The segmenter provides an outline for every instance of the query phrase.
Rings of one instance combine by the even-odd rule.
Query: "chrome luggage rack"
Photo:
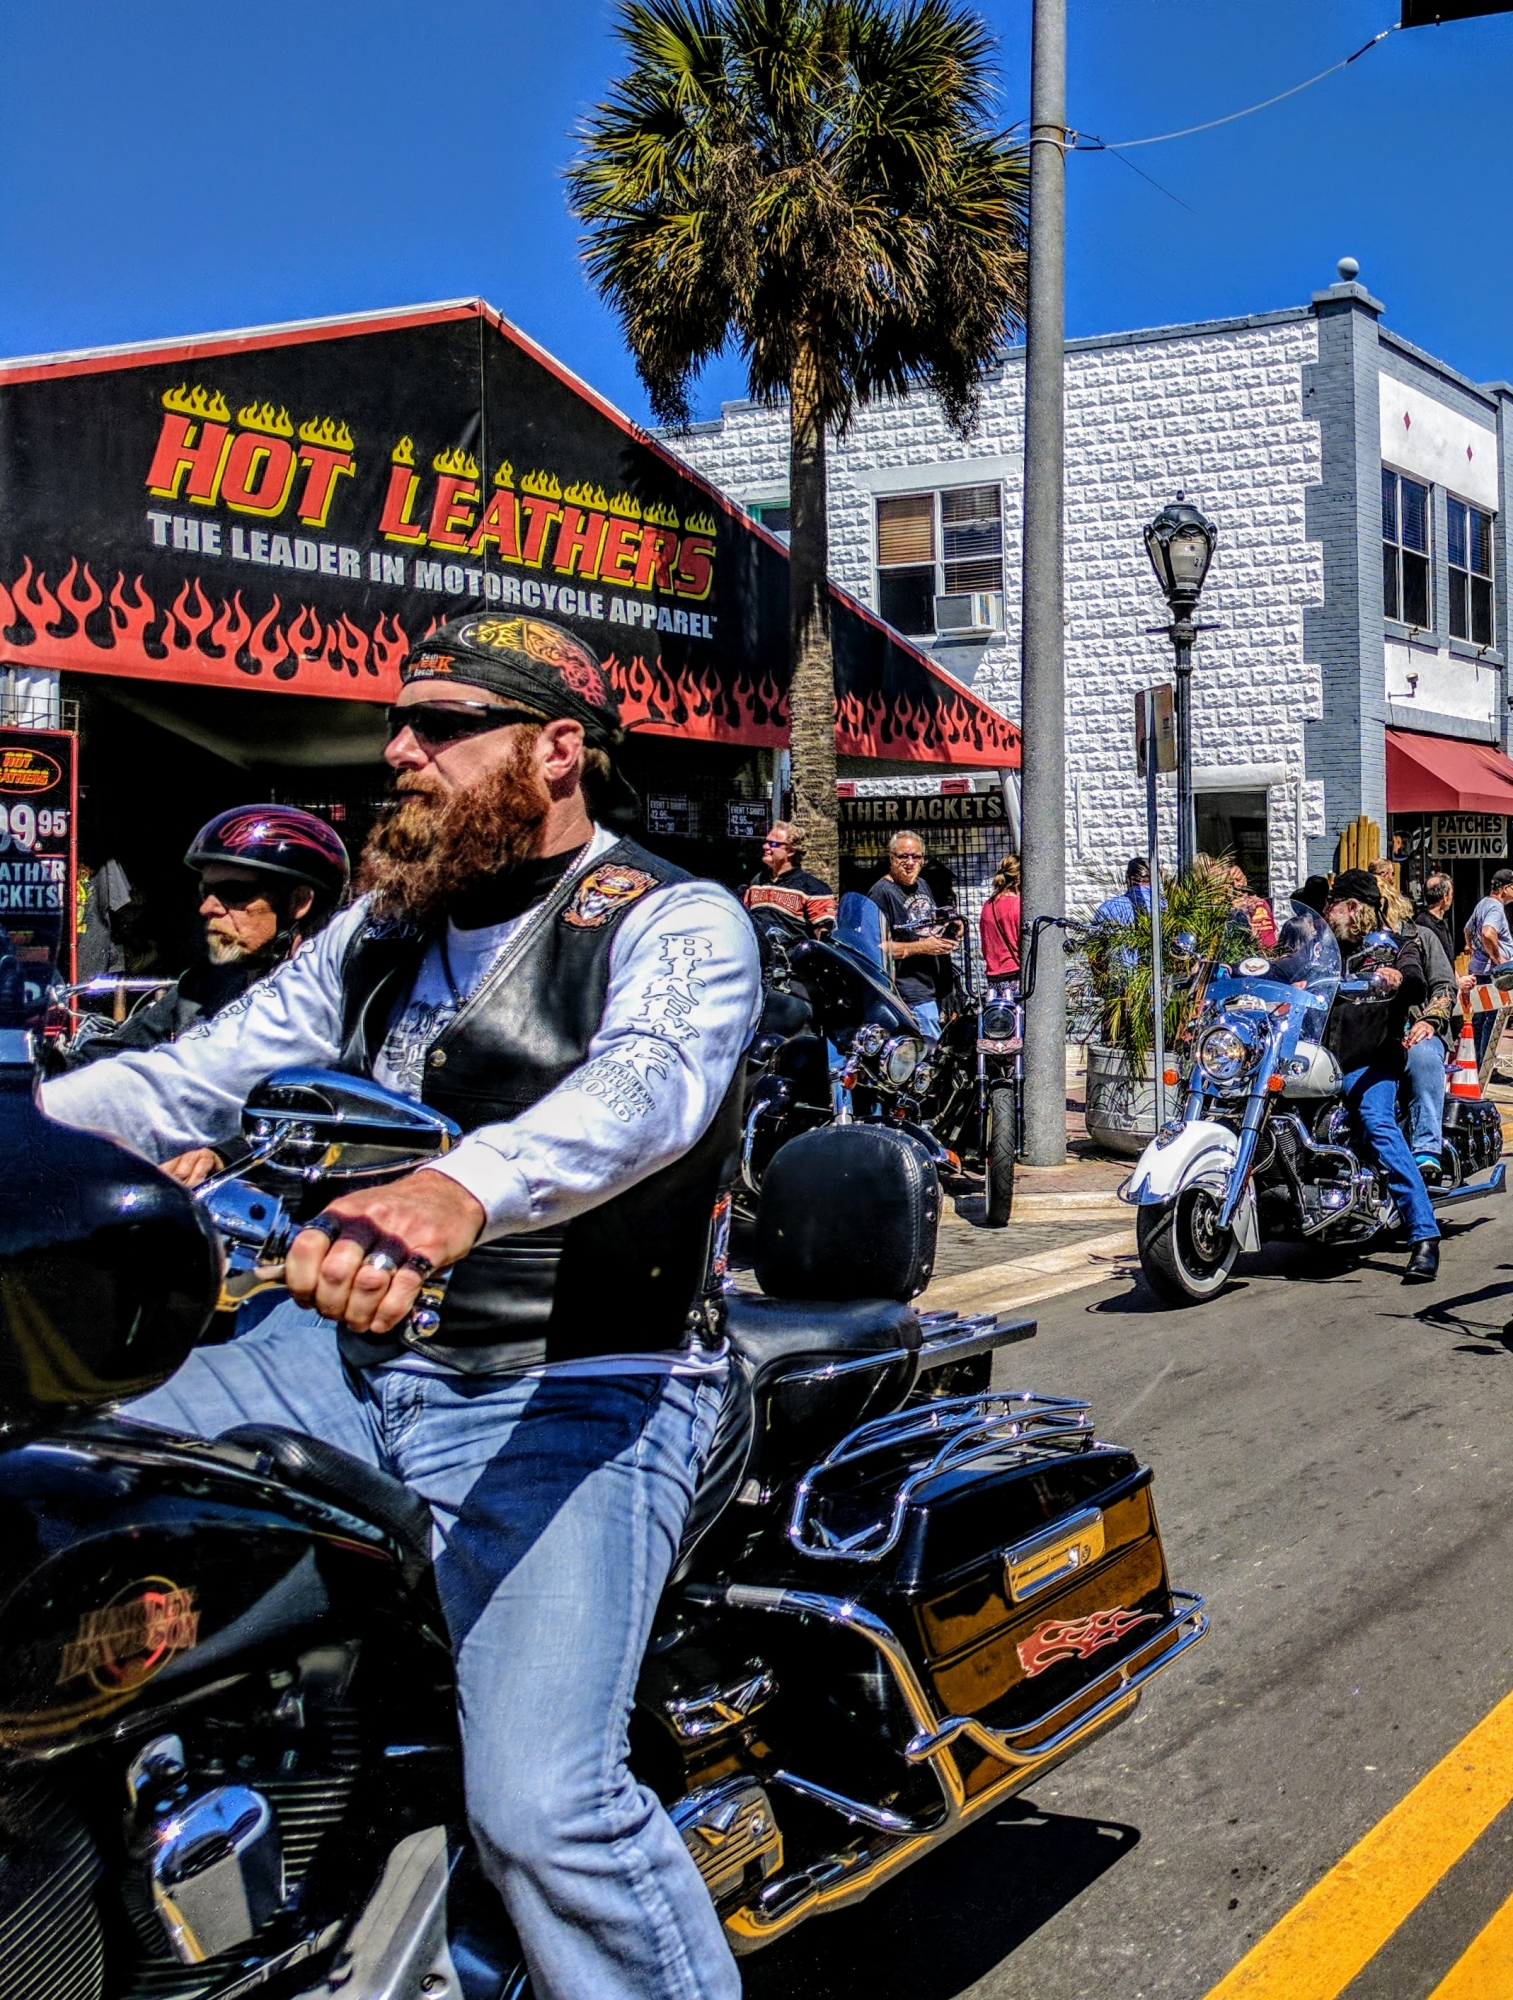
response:
[[[1010,1448],[1020,1453],[1082,1451],[1093,1441],[1093,1426],[1088,1403],[1025,1392],[986,1392],[913,1406],[867,1423],[850,1433],[799,1481],[786,1534],[790,1545],[804,1555],[825,1560],[878,1562],[898,1543],[912,1498],[919,1487],[942,1472],[955,1471]],[[880,1482],[887,1505],[875,1518],[842,1535],[825,1522],[826,1486],[843,1467],[853,1493],[858,1475]],[[874,1460],[870,1476],[857,1461]],[[890,1478],[889,1458],[899,1462]]]

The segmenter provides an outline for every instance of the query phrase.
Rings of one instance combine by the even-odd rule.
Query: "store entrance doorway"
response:
[[[1270,892],[1267,798],[1265,790],[1245,791],[1199,791],[1195,797],[1197,850],[1215,857],[1229,857],[1244,870],[1251,892],[1266,897]]]

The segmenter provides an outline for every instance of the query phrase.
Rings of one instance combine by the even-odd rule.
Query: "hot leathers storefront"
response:
[[[467,608],[503,618],[528,610],[574,629],[606,662],[633,738],[626,760],[647,804],[647,837],[673,858],[734,880],[755,871],[776,756],[787,742],[787,555],[779,544],[479,301],[113,352],[0,365],[0,663],[35,684],[57,673],[83,728],[80,814],[86,865],[117,858],[146,885],[141,947],[172,957],[185,887],[176,859],[209,811],[257,797],[316,806],[357,843],[384,788],[382,706],[397,694],[399,660],[434,624]],[[992,770],[1018,763],[1018,731],[839,592],[832,601],[839,753],[850,758]]]

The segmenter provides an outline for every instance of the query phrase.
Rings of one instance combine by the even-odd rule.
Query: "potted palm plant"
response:
[[[1081,936],[1080,952],[1094,1026],[1086,1048],[1086,1119],[1088,1134],[1102,1149],[1136,1158],[1156,1130],[1152,994],[1152,924],[1149,910],[1136,907],[1130,920],[1093,923]],[[1162,950],[1165,1047],[1174,1051],[1189,1008],[1190,988],[1176,983],[1197,961],[1214,958],[1236,921],[1226,872],[1202,867],[1181,878],[1162,878]]]

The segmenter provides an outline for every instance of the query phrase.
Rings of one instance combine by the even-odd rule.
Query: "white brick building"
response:
[[[1120,878],[1124,857],[1145,847],[1143,785],[1133,769],[1133,692],[1172,677],[1165,608],[1142,545],[1143,525],[1180,491],[1219,525],[1219,544],[1201,604],[1194,681],[1194,741],[1200,846],[1229,847],[1278,894],[1330,858],[1339,828],[1363,811],[1387,825],[1386,727],[1502,744],[1507,712],[1501,684],[1509,572],[1505,539],[1497,535],[1494,645],[1454,637],[1453,492],[1496,514],[1513,438],[1513,388],[1479,389],[1377,325],[1381,305],[1348,278],[1299,309],[1069,342],[1066,372],[1066,515],[1068,886],[1070,907],[1086,909]],[[933,650],[940,663],[1010,715],[1017,714],[1024,355],[1012,350],[985,380],[977,427],[965,441],[948,430],[936,399],[923,393],[863,410],[829,451],[832,577]],[[744,506],[779,527],[787,495],[787,411],[740,403],[668,441]],[[1381,467],[1419,476],[1414,504],[1433,513],[1431,614],[1405,629],[1382,602]],[[978,590],[1001,592],[987,608],[999,631],[933,632],[936,611],[960,618]],[[1404,711],[1402,662],[1411,644],[1437,701]],[[1396,432],[1383,413],[1407,392],[1439,418]],[[1460,429],[1485,449],[1470,484],[1460,473]],[[1420,467],[1430,427],[1456,436]],[[1167,792],[1162,846],[1174,853],[1174,813]]]

